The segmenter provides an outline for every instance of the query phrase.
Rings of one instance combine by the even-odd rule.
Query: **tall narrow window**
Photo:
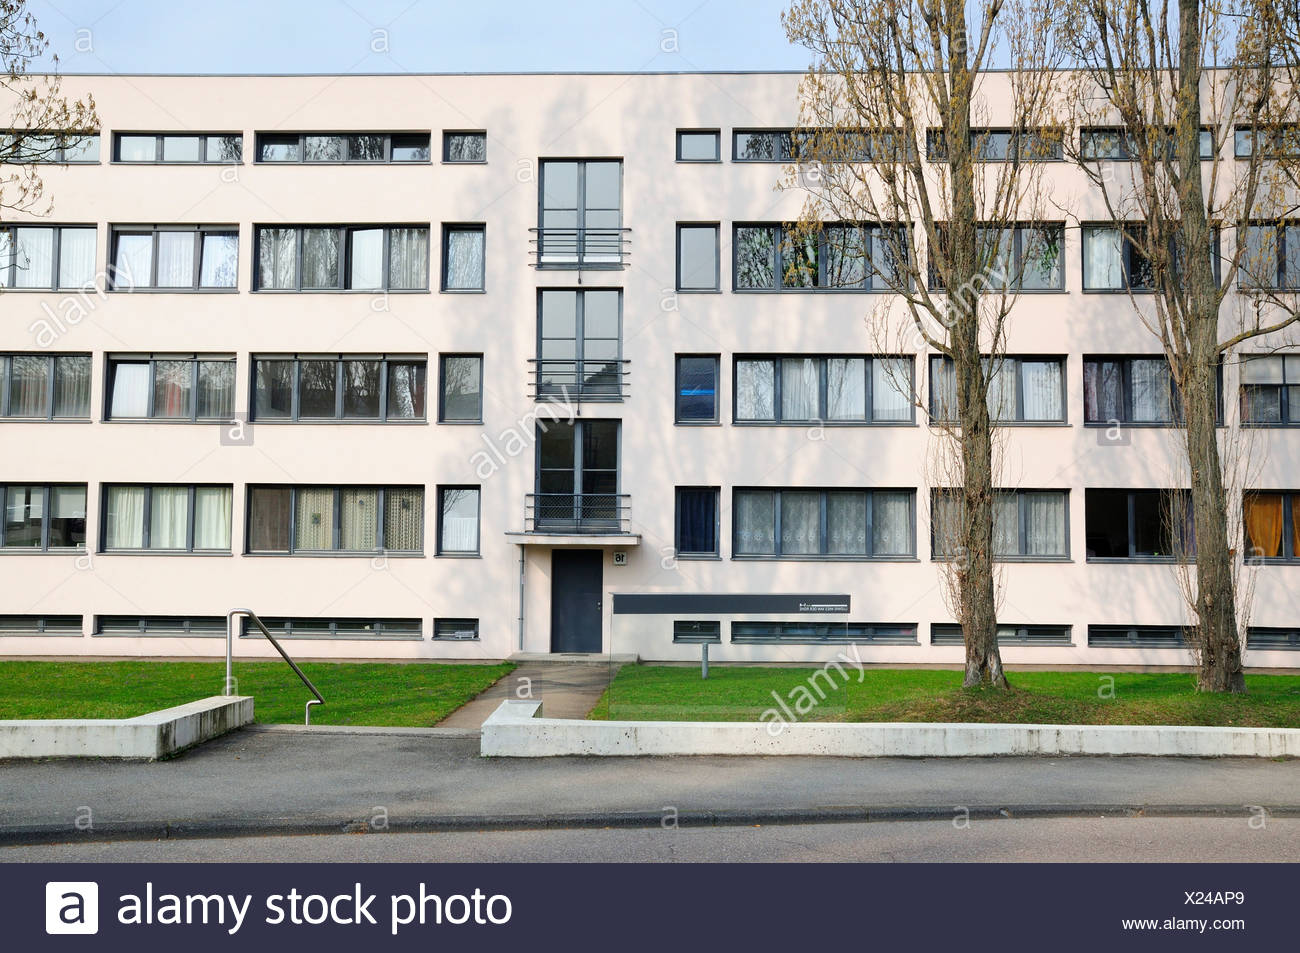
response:
[[[718,507],[719,489],[715,487],[679,487],[676,492],[676,551],[679,556],[688,557],[719,556],[718,537]]]
[[[443,355],[440,359],[441,390],[440,395],[440,420],[447,422],[480,422],[482,418],[482,355]]]
[[[481,225],[443,225],[443,291],[482,291],[485,286],[485,227]]]
[[[709,423],[718,421],[718,395],[719,357],[715,355],[700,355],[696,356],[678,356],[676,364],[676,422],[681,423]]]
[[[574,290],[545,289],[539,292],[539,328],[537,368],[537,397],[572,395],[580,399],[620,399],[622,394],[621,321],[621,291],[612,289]]]
[[[478,487],[439,487],[439,555],[468,555],[477,554],[479,550],[479,531],[480,491]]]
[[[678,242],[677,261],[677,288],[682,291],[719,291],[719,226],[715,224],[702,225],[696,224],[678,224],[677,229]]]
[[[621,267],[623,261],[622,196],[622,162],[618,160],[544,160],[541,164],[538,262],[541,267],[575,268],[580,267]]]

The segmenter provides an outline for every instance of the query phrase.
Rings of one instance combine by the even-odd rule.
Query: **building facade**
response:
[[[12,215],[0,227],[0,478],[6,511],[0,545],[0,654],[217,656],[228,610],[248,606],[309,657],[497,659],[519,652],[633,652],[646,659],[694,659],[705,640],[718,660],[825,660],[853,645],[866,662],[953,663],[964,656],[945,592],[929,411],[942,412],[944,368],[923,351],[880,353],[867,318],[894,305],[866,271],[828,277],[826,259],[787,281],[782,223],[799,218],[801,193],[776,190],[797,109],[797,74],[67,77],[69,93],[93,92],[103,125],[96,138],[41,171],[50,208]],[[1070,214],[1008,235],[1011,256],[1054,248],[1046,264],[1025,270],[997,390],[1005,442],[999,517],[1005,662],[1057,665],[1187,664],[1186,611],[1164,508],[1184,480],[1168,372],[1126,289],[1142,272],[1117,235],[1086,224],[1106,216],[1078,169],[1059,161],[1046,173]],[[1300,644],[1300,359],[1260,344],[1224,368],[1223,400],[1229,414],[1249,396],[1255,498],[1244,518],[1253,606],[1247,665],[1294,667]],[[266,642],[249,637],[237,654],[268,655]],[[913,381],[922,408],[898,390]]]

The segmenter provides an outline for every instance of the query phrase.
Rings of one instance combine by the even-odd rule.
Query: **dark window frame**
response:
[[[376,555],[424,556],[426,487],[420,484],[321,484],[317,483],[285,484],[249,483],[245,492],[244,555],[257,556],[361,556],[372,557]],[[289,490],[287,538],[287,550],[255,550],[251,548],[252,537],[254,489]],[[340,517],[342,492],[353,490],[375,490],[377,494],[376,537],[377,548],[372,550],[346,550],[341,548],[341,521]],[[330,490],[332,494],[332,517],[331,549],[296,549],[297,494],[302,490]],[[394,550],[386,547],[385,528],[388,490],[420,490],[420,548],[411,550]]]
[[[217,555],[227,555],[233,553],[234,505],[234,484],[210,483],[147,483],[127,481],[100,484],[99,554],[140,553],[162,555],[186,554]],[[231,540],[230,545],[224,549],[195,548],[195,525],[197,489],[231,489],[231,510],[229,517]],[[184,487],[188,492],[186,521],[186,545],[182,548],[155,548],[151,546],[152,520],[152,491],[157,488],[173,489]],[[140,547],[120,548],[109,548],[107,544],[108,526],[108,506],[110,490],[116,488],[143,488],[145,492],[142,508],[142,530]]]
[[[722,289],[721,254],[721,222],[709,222],[679,221],[675,227],[675,291],[684,294],[698,294],[721,293]],[[684,287],[682,279],[683,272],[682,263],[682,242],[681,238],[683,229],[712,230],[714,237],[714,263],[715,279],[712,287]]]
[[[731,621],[730,643],[735,644],[779,644],[802,645],[837,644],[875,644],[908,645],[919,644],[919,626],[914,623],[867,623],[840,621],[777,620],[773,621]],[[821,634],[808,634],[797,631],[811,629]],[[783,635],[782,631],[790,631],[792,635]]]
[[[336,353],[331,354],[295,353],[282,354],[253,352],[249,364],[248,420],[260,423],[281,424],[324,423],[417,425],[428,422],[428,355]],[[422,365],[425,369],[425,413],[417,417],[389,417],[388,410],[389,374],[393,365]],[[378,362],[380,373],[378,389],[379,415],[374,417],[348,416],[344,414],[345,394],[345,365],[351,361]],[[276,363],[293,362],[293,374],[290,415],[286,417],[261,416],[257,413],[258,362]],[[332,361],[335,365],[335,412],[333,417],[301,417],[302,363]]]
[[[1266,147],[1262,155],[1268,159],[1288,158],[1300,154],[1300,123],[1274,123],[1255,126],[1239,124],[1234,127],[1233,148],[1234,159],[1248,159],[1253,156],[1255,138],[1262,134],[1267,136]],[[1290,142],[1286,143],[1288,137]]]
[[[39,553],[54,553],[61,554],[87,552],[89,548],[89,538],[87,532],[89,525],[89,483],[47,482],[22,483],[14,481],[0,482],[0,552],[8,552],[28,554]],[[33,486],[42,488],[41,546],[6,546],[6,539],[8,515],[7,493],[10,486]],[[87,536],[80,545],[66,546],[54,546],[50,545],[52,515],[51,498],[54,488],[70,488],[82,489],[86,525],[82,534]]]
[[[732,491],[732,514],[731,559],[738,561],[884,562],[917,562],[917,503],[915,487],[807,487],[788,486],[774,487],[750,486],[733,486]],[[866,514],[865,537],[868,552],[864,554],[829,553],[828,498],[833,493],[866,493]],[[819,493],[819,553],[782,553],[782,497],[787,493]],[[874,542],[873,523],[875,495],[886,493],[903,493],[909,496],[909,520],[910,552],[901,554],[876,554],[872,551]],[[738,498],[741,493],[758,493],[771,494],[773,498],[773,553],[741,553],[739,541]]]
[[[1087,643],[1089,647],[1106,648],[1128,648],[1139,649],[1170,648],[1179,649],[1186,648],[1191,642],[1184,627],[1175,626],[1129,625],[1089,625],[1087,632]]]
[[[96,250],[95,261],[98,261],[98,227],[93,224],[57,224],[35,221],[22,223],[10,222],[0,223],[0,233],[9,233],[9,262],[0,261],[0,270],[5,273],[5,281],[0,286],[0,293],[61,291],[66,290],[85,290],[88,294],[95,293],[97,274],[92,274],[88,280],[79,285],[64,285],[61,281],[61,262],[63,246],[63,232],[77,230],[94,233]],[[52,246],[50,283],[27,287],[15,286],[18,272],[17,231],[27,229],[52,229],[55,233]]]
[[[1145,283],[1135,283],[1135,277],[1149,267],[1148,260],[1138,247],[1135,240],[1140,234],[1145,234],[1146,226],[1138,222],[1126,222],[1084,221],[1079,224],[1079,234],[1081,291],[1085,294],[1153,294],[1158,292],[1153,280],[1149,284],[1142,278],[1136,279]],[[1120,231],[1121,243],[1121,263],[1122,277],[1120,287],[1089,287],[1088,256],[1085,245],[1089,233],[1094,230]],[[1221,233],[1219,228],[1212,226],[1212,246],[1209,250],[1216,284],[1221,280],[1221,261],[1220,257]],[[1176,250],[1171,260],[1177,260]]]
[[[380,618],[358,617],[268,617],[261,621],[278,639],[320,639],[366,641],[424,641],[422,619],[393,617]],[[263,638],[259,630],[255,631],[251,619],[243,618],[239,638]],[[362,624],[370,627],[371,631],[363,633],[351,624]]]
[[[674,555],[676,559],[697,560],[716,560],[721,558],[721,486],[684,485],[674,487]],[[681,549],[682,535],[682,492],[711,494],[713,509],[713,550],[685,550]]]
[[[84,617],[80,615],[40,614],[0,614],[0,638],[9,637],[83,637]]]
[[[915,361],[912,355],[849,353],[834,354],[760,353],[735,353],[732,360],[732,376],[731,424],[739,426],[789,426],[806,427],[810,425],[821,427],[906,427],[915,426],[917,422],[915,394]],[[782,364],[785,359],[803,360],[810,359],[818,361],[818,403],[821,416],[807,419],[787,419],[782,416]],[[864,391],[865,415],[863,419],[829,419],[828,364],[829,360],[864,360],[865,387]],[[909,418],[905,420],[878,420],[874,418],[875,403],[874,364],[876,360],[907,360],[913,395],[909,403]],[[740,362],[772,362],[774,366],[773,389],[773,414],[773,419],[743,418],[739,417],[739,366]]]
[[[487,164],[487,131],[482,129],[447,129],[442,131],[441,138],[441,162],[445,164],[466,165],[482,165]],[[478,136],[483,138],[483,159],[456,159],[450,158],[450,138],[457,136]]]
[[[1018,354],[999,355],[998,373],[1004,373],[1009,361],[1014,363],[1016,377],[1015,386],[1016,404],[1014,417],[1010,419],[997,419],[990,417],[990,424],[999,427],[1050,427],[1069,426],[1068,387],[1068,355],[1034,354]],[[1025,386],[1023,372],[1023,362],[1038,363],[1056,363],[1060,368],[1060,396],[1061,418],[1052,420],[1028,420],[1024,418],[1025,409]],[[935,384],[938,378],[935,368],[951,364],[951,359],[944,355],[930,354],[929,359],[929,398],[927,402],[927,413],[932,423],[950,425],[957,423],[956,412],[951,418],[939,416],[937,404],[938,397]]]
[[[1300,490],[1272,489],[1258,489],[1243,493],[1243,552],[1248,562],[1266,565],[1289,565],[1300,564],[1300,551],[1297,551],[1295,529],[1300,516]],[[1244,512],[1246,501],[1254,496],[1281,496],[1283,505],[1280,550],[1279,555],[1270,557],[1255,554],[1255,550],[1250,544],[1250,538]]]
[[[92,419],[91,399],[93,392],[93,355],[89,352],[36,352],[4,351],[0,354],[0,419],[8,421],[53,421],[57,420],[88,421]],[[39,357],[47,360],[47,379],[45,399],[46,414],[34,416],[16,415],[12,413],[12,362],[15,357],[30,358]],[[89,384],[87,396],[86,413],[81,415],[55,415],[58,360],[77,359],[84,361]]]
[[[227,619],[222,616],[209,616],[195,615],[185,616],[143,615],[139,616],[104,614],[94,616],[92,636],[101,637],[166,637],[189,638],[224,638]],[[133,620],[136,624],[135,630],[129,630],[124,627]]]
[[[473,352],[445,352],[438,355],[438,423],[455,425],[472,424],[482,425],[483,421],[484,393],[484,354]],[[445,411],[446,393],[446,363],[449,358],[454,359],[472,358],[478,360],[478,414],[472,418],[448,418]]]
[[[481,294],[486,292],[486,223],[446,223],[441,224],[440,285],[440,293],[457,294]],[[450,249],[451,237],[453,233],[477,233],[480,237],[482,255],[477,287],[452,287],[448,285]]]
[[[785,256],[782,251],[788,242],[789,228],[782,222],[738,221],[732,224],[731,260],[732,292],[743,294],[796,294],[800,293],[867,294],[897,293],[895,287],[884,281],[882,272],[874,267],[870,249],[874,247],[874,233],[885,229],[906,227],[865,223],[843,222],[822,222],[817,254],[817,284],[806,286],[785,284]],[[830,258],[828,250],[831,246],[825,234],[830,229],[856,229],[862,233],[867,250],[863,270],[863,279],[860,285],[829,285],[825,267]],[[765,229],[770,232],[773,245],[773,284],[765,287],[743,287],[738,284],[738,273],[740,244],[737,237],[740,229]],[[875,278],[878,274],[882,276],[881,286],[877,288]]]
[[[50,151],[41,157],[12,159],[5,164],[56,165],[101,165],[101,146],[102,132],[95,130],[77,130],[55,131],[40,129],[8,130],[6,137],[12,137],[16,131],[24,141],[35,139],[50,139],[57,140],[49,147]],[[80,155],[85,149],[85,144],[92,144],[94,158],[67,158],[70,152]],[[81,143],[83,148],[74,148],[68,143]]]
[[[386,131],[367,131],[363,130],[284,132],[267,130],[254,132],[254,164],[271,166],[284,165],[326,166],[333,165],[432,165],[432,134],[430,130]],[[314,137],[343,139],[346,149],[348,137],[383,137],[383,157],[375,159],[359,159],[348,156],[341,159],[319,160],[307,160],[305,149],[305,139]],[[393,159],[393,139],[424,136],[429,140],[425,147],[430,156],[424,159]],[[264,146],[272,140],[286,141],[296,139],[297,159],[263,159]]]
[[[1251,626],[1247,628],[1246,649],[1261,651],[1273,650],[1286,651],[1295,651],[1300,650],[1300,628],[1281,626]]]
[[[427,234],[426,245],[432,255],[432,229],[428,223],[321,224],[270,224],[259,223],[253,225],[252,284],[252,292],[262,294],[332,294],[336,293],[377,295],[386,294],[427,294],[431,292],[431,261],[426,261],[424,286],[415,288],[392,288],[391,249],[392,231],[400,229],[422,230]],[[337,286],[316,288],[303,286],[303,251],[305,233],[310,230],[333,230],[338,233]],[[263,288],[261,281],[261,251],[263,230],[293,231],[295,238],[295,280],[292,288]],[[349,286],[351,266],[353,259],[353,233],[377,230],[383,231],[381,268],[383,275],[383,286],[375,288],[353,288]]]
[[[1060,647],[1073,645],[1072,625],[1034,624],[1009,624],[999,623],[997,627],[997,639],[1000,647],[1028,646],[1033,647]],[[930,623],[930,645],[964,645],[964,636],[961,623]]]
[[[626,164],[623,156],[589,156],[575,157],[549,156],[538,160],[536,253],[536,267],[540,270],[559,270],[570,271],[607,270],[622,271],[627,265],[623,237],[625,233],[626,198],[625,189]],[[562,251],[557,259],[547,260],[545,233],[549,231],[572,231],[585,233],[587,229],[587,168],[589,164],[617,163],[619,169],[618,206],[618,226],[599,226],[591,230],[598,232],[613,232],[618,238],[608,242],[617,249],[593,255],[585,246],[579,251],[576,239],[573,260],[567,260]],[[577,225],[572,228],[546,225],[546,167],[551,164],[569,164],[577,165],[576,207],[573,211]],[[560,206],[552,211],[568,211]],[[617,256],[617,261],[602,260]],[[611,211],[598,208],[594,211]]]
[[[1292,418],[1290,408],[1293,399],[1300,404],[1300,376],[1292,383],[1287,373],[1287,357],[1300,357],[1300,354],[1279,353],[1242,355],[1253,359],[1272,358],[1282,362],[1282,382],[1278,384],[1251,384],[1239,382],[1239,410],[1243,427],[1264,429],[1275,428],[1293,428],[1300,427],[1300,415]],[[1249,403],[1247,388],[1255,390],[1265,388],[1276,389],[1279,406],[1279,421],[1255,420],[1247,414]]]
[[[459,617],[434,617],[431,641],[452,642],[480,642],[480,622],[479,618]],[[463,631],[473,631],[471,636],[439,634],[448,629]]]
[[[1173,505],[1169,494],[1182,493],[1187,514],[1191,512],[1190,490],[1182,488],[1127,488],[1089,487],[1084,489],[1085,521],[1085,561],[1089,563],[1110,564],[1130,564],[1139,563],[1162,564],[1191,563],[1195,557],[1194,533],[1190,550],[1179,557],[1177,551],[1179,544],[1172,536],[1173,528],[1169,523]],[[1109,493],[1122,493],[1126,495],[1126,529],[1128,556],[1095,556],[1090,553],[1089,513],[1093,511],[1088,497],[1100,492]],[[1168,535],[1170,554],[1143,554],[1137,552],[1138,514],[1138,502],[1150,499],[1154,495],[1160,510],[1161,533]]]
[[[993,553],[993,562],[1008,563],[1072,563],[1072,531],[1070,507],[1071,490],[1067,488],[1033,487],[1029,488],[996,488],[994,492],[995,500],[994,518],[996,522],[996,497],[1005,494],[1013,494],[1017,499],[1017,553]],[[1064,519],[1063,554],[1031,554],[1028,550],[1028,522],[1026,518],[1026,504],[1031,495],[1051,494],[1062,497]],[[957,559],[957,554],[941,551],[936,531],[938,524],[934,517],[938,507],[938,501],[941,496],[953,498],[959,506],[961,501],[958,488],[931,487],[930,549],[932,562],[945,562]]]
[[[1016,164],[1034,162],[1064,162],[1064,130],[1056,127],[1037,127],[1023,128],[1000,126],[971,128],[970,133],[971,160],[977,163],[1011,162]],[[932,162],[947,162],[947,151],[942,128],[937,127],[926,128],[926,160]],[[1056,140],[1051,155],[1021,155],[1021,138],[1043,139],[1047,141]],[[989,136],[1008,136],[1007,154],[1003,156],[990,156],[985,154]]]
[[[207,363],[228,364],[237,371],[237,356],[226,353],[202,354],[191,353],[171,354],[162,352],[142,354],[110,352],[105,355],[105,369],[102,420],[120,422],[229,423],[235,414],[235,379],[231,383],[231,414],[203,418],[198,416],[200,365]],[[118,364],[136,364],[147,363],[151,369],[147,392],[147,411],[143,417],[116,417],[111,414],[116,383],[114,370]],[[189,409],[185,416],[168,417],[155,415],[157,379],[157,364],[161,362],[186,362],[191,365],[190,372]]]
[[[674,356],[674,424],[685,426],[704,426],[720,424],[720,397],[721,381],[720,354],[707,354],[679,353]],[[713,413],[709,418],[683,418],[682,413],[682,364],[683,360],[693,360],[712,361],[714,378]]]
[[[109,231],[106,291],[120,293],[239,294],[239,241],[240,229],[238,225],[109,225]],[[159,286],[158,281],[160,234],[165,233],[192,233],[194,247],[192,269],[192,284],[187,286]],[[206,286],[202,284],[202,265],[204,238],[208,235],[235,236],[235,269],[234,284],[226,286]],[[124,236],[150,235],[152,240],[149,283],[141,284],[131,278],[127,287],[119,287],[116,262],[119,243]]]
[[[1283,219],[1278,221],[1250,221],[1245,228],[1249,230],[1272,230],[1276,262],[1274,281],[1268,284],[1256,283],[1247,272],[1246,252],[1244,248],[1239,262],[1236,283],[1238,289],[1247,294],[1272,291],[1277,292],[1290,292],[1300,290],[1300,258],[1293,258],[1288,251],[1288,232],[1295,241],[1300,241],[1300,219]],[[1292,265],[1293,274],[1288,275],[1287,264]]]
[[[1066,273],[1065,256],[1065,222],[1036,222],[1026,221],[1004,226],[977,225],[978,242],[982,247],[985,243],[984,233],[1010,231],[1012,235],[1012,275],[1007,276],[1007,282],[1001,285],[992,283],[991,277],[995,272],[991,269],[983,273],[983,286],[979,292],[997,294],[1008,293],[1034,295],[1067,293],[1065,278]],[[1057,241],[1057,261],[1059,276],[1056,286],[1044,287],[1024,287],[1023,280],[1027,268],[1025,260],[1025,234],[1029,231],[1044,232],[1055,231]],[[927,268],[927,284],[931,291],[944,292],[943,282],[932,257]],[[946,232],[941,222],[938,231],[941,240],[946,240]]]
[[[482,516],[483,496],[481,484],[440,484],[436,486],[437,500],[437,508],[435,556],[442,558],[474,558],[482,556]],[[476,504],[476,544],[474,550],[448,549],[444,547],[443,538],[445,511],[444,495],[449,491],[467,491],[474,491]]]
[[[1102,126],[1081,126],[1079,144],[1080,156],[1085,161],[1097,161],[1129,162],[1137,160],[1136,152],[1131,135],[1121,126]],[[1213,136],[1214,130],[1208,127],[1201,127],[1199,141],[1199,157],[1202,162],[1215,159]],[[1091,151],[1095,152],[1095,144],[1090,151],[1089,137],[1102,137],[1113,136],[1117,154],[1113,155],[1087,154]],[[1173,143],[1171,138],[1171,160],[1177,158],[1173,153]],[[1172,138],[1174,130],[1169,130]]]
[[[696,164],[718,164],[722,162],[721,134],[721,128],[678,128],[675,132],[675,161],[679,163]],[[682,141],[684,135],[710,135],[714,138],[715,150],[714,157],[709,159],[692,159],[683,157]]]
[[[625,299],[623,287],[595,286],[569,287],[556,285],[537,288],[536,300],[535,345],[538,400],[565,399],[576,402],[593,400],[603,402],[622,402],[625,396],[623,384]],[[618,305],[618,356],[611,360],[615,368],[614,382],[588,384],[581,380],[586,376],[585,364],[605,365],[611,363],[610,359],[586,359],[586,321],[585,310],[587,294],[593,292],[616,292]],[[548,293],[575,293],[574,332],[574,360],[543,358],[543,342],[549,340],[571,340],[567,337],[543,337],[543,302]],[[543,387],[542,379],[545,372],[543,360],[573,365],[575,380],[571,385],[553,384]],[[608,338],[595,338],[592,340],[608,340]]]
[[[242,131],[223,132],[204,132],[200,133],[183,131],[161,132],[133,131],[115,131],[113,133],[111,164],[120,165],[240,165],[244,163]],[[120,157],[123,137],[136,138],[155,138],[155,158],[151,160],[125,160]],[[201,158],[197,160],[169,160],[164,157],[164,140],[173,138],[199,140],[199,153]],[[209,140],[233,139],[239,139],[239,159],[207,159]]]

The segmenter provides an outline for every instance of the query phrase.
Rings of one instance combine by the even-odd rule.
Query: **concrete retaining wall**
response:
[[[0,758],[88,757],[155,760],[164,758],[253,722],[254,698],[214,696],[191,703],[127,719],[0,720]]]
[[[539,701],[505,701],[482,726],[481,753],[485,756],[534,757],[573,755],[614,756],[679,755],[802,755],[860,757],[955,757],[1025,755],[1158,755],[1196,757],[1300,757],[1300,729],[1197,727],[906,723],[797,723],[780,726],[761,723],[589,721],[543,718]]]

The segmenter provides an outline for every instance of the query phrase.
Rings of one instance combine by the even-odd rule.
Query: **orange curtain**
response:
[[[1247,556],[1275,557],[1280,555],[1283,524],[1283,497],[1278,494],[1253,494],[1246,497],[1244,519],[1249,549]]]

